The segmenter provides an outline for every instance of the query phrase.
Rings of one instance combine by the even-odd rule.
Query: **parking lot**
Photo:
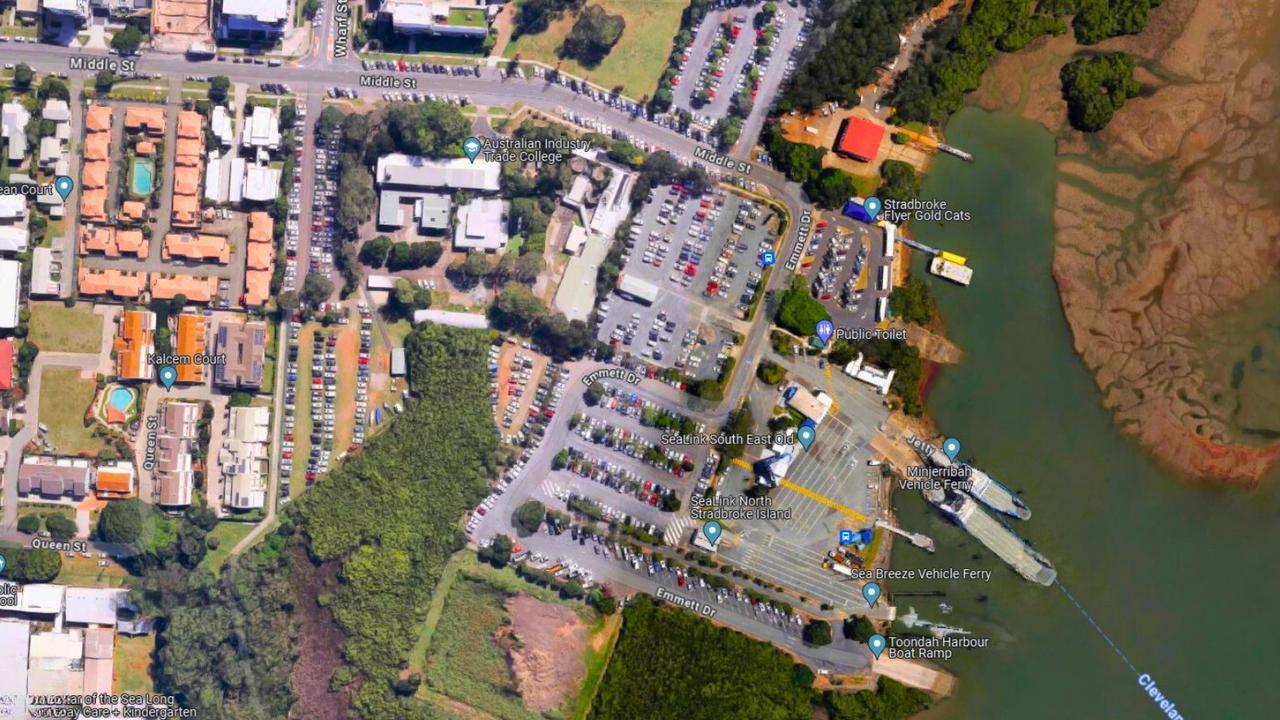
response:
[[[766,88],[776,88],[795,67],[794,55],[782,56],[784,49],[798,49],[807,39],[809,22],[800,9],[776,2],[777,12],[768,22],[757,28],[756,19],[766,2],[735,3],[726,0],[720,9],[710,12],[697,30],[692,42],[682,50],[680,73],[674,80],[674,107],[691,112],[700,123],[708,127],[729,114],[733,97],[744,92],[749,93],[752,105],[757,104],[761,90],[766,90],[765,105],[771,97]]]
[[[601,301],[599,340],[664,367],[678,367],[697,379],[716,377],[733,337],[726,327],[732,318],[745,318],[762,282],[762,270],[757,263],[761,252],[773,249],[774,240],[767,231],[773,213],[764,206],[719,189],[695,198],[677,186],[657,187],[630,229],[626,244],[624,275],[657,287],[656,299],[650,304],[614,293]]]
[[[885,230],[838,215],[816,228],[801,267],[808,281],[811,294],[823,302],[837,327],[847,329],[870,329],[877,325],[877,307],[881,299],[887,299],[891,291],[891,284],[885,285],[882,276],[887,267],[892,278],[891,258],[885,255]]]
[[[497,370],[495,386],[497,390],[495,409],[495,419],[504,439],[510,439],[523,428],[527,417],[548,413],[548,418],[554,414],[554,409],[550,407],[543,409],[539,397],[545,398],[547,391],[539,387],[548,362],[546,357],[531,350],[524,349],[511,341],[499,347],[490,346],[490,372]]]
[[[821,565],[836,546],[840,529],[857,530],[871,526],[878,514],[878,481],[868,478],[868,461],[872,456],[870,441],[889,414],[880,396],[837,371],[829,376],[811,360],[792,361],[773,355],[769,358],[787,368],[790,379],[808,388],[825,392],[835,399],[832,410],[816,428],[815,442],[806,450],[800,450],[779,487],[771,490],[772,508],[790,510],[789,518],[776,520],[735,520],[723,522],[725,537],[718,554],[730,563],[839,609],[866,608],[857,584]],[[721,494],[742,493],[755,482],[755,472],[735,464],[724,476],[719,486]],[[781,404],[776,388],[758,390],[771,396],[763,404]]]

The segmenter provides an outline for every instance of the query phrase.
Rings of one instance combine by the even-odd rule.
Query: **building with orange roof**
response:
[[[178,122],[177,133],[179,138],[193,138],[200,139],[202,135],[203,118],[198,112],[184,110],[179,112],[178,117]]]
[[[250,307],[258,307],[264,305],[271,296],[270,287],[273,270],[257,270],[249,269],[246,273],[244,304]]]
[[[140,155],[151,156],[155,154],[156,150],[156,144],[147,140],[143,140],[138,142],[135,148],[135,152]]]
[[[273,249],[269,243],[252,242],[247,245],[247,252],[246,265],[249,269],[258,270],[273,270],[275,255]]]
[[[126,108],[125,119],[125,128],[134,132],[144,132],[157,136],[162,136],[165,128],[165,120],[163,108],[132,105]]]
[[[122,498],[132,496],[135,490],[135,476],[133,464],[124,460],[105,465],[98,465],[95,482],[96,495],[101,498]]]
[[[179,167],[175,168],[174,177],[174,192],[175,196],[195,196],[199,193],[200,170],[195,167]]]
[[[120,252],[131,254],[144,258],[148,255],[149,243],[142,231],[134,229],[116,229],[116,244]]]
[[[110,133],[106,132],[94,132],[86,135],[84,147],[84,159],[94,161],[106,161],[109,159]]]
[[[273,222],[269,213],[262,211],[250,212],[248,218],[248,240],[251,242],[272,242]]]
[[[225,264],[229,262],[230,256],[230,247],[226,237],[208,234],[201,234],[197,235],[172,233],[165,236],[163,248],[163,257],[167,259],[175,257],[197,261],[211,261]]]
[[[87,110],[86,115],[86,130],[90,133],[105,132],[109,132],[111,128],[112,112],[110,107],[103,105],[90,105]]]
[[[150,280],[152,297],[156,299],[163,299],[168,300],[180,294],[185,296],[189,301],[201,303],[208,303],[216,296],[218,281],[217,277],[212,276],[204,277],[198,277],[187,274],[175,274],[167,277],[159,273],[152,273]]]
[[[118,257],[124,254],[130,254],[145,258],[148,254],[149,244],[141,230],[125,230],[112,227],[99,227],[95,228],[80,228],[80,254],[99,253],[109,257]]]
[[[122,220],[134,222],[144,222],[146,218],[146,208],[145,204],[139,201],[124,201],[121,206],[120,217]]]
[[[156,327],[156,315],[148,310],[127,310],[121,314],[117,334],[113,346],[116,356],[116,374],[122,380],[150,380],[152,376],[152,367],[150,359],[154,352],[154,335]]]
[[[97,222],[101,223],[107,221],[106,206],[106,191],[102,189],[87,189],[81,195],[81,219],[87,222]]]
[[[191,357],[205,354],[208,328],[206,315],[197,313],[181,313],[177,319],[176,355]],[[175,382],[191,384],[204,382],[204,364],[195,362],[181,362],[176,367],[177,377]]]
[[[109,295],[118,298],[138,298],[146,288],[147,278],[145,273],[134,273],[111,269],[95,270],[81,266],[78,271],[78,292],[87,295]]]
[[[82,188],[91,189],[105,188],[108,181],[109,163],[105,160],[93,160],[85,163],[82,174]]]
[[[175,195],[173,199],[173,211],[172,226],[180,228],[195,228],[199,227],[200,205],[198,198],[193,195]]]
[[[199,166],[201,157],[204,147],[201,140],[184,138],[178,140],[176,144],[176,155],[175,164],[185,166]]]

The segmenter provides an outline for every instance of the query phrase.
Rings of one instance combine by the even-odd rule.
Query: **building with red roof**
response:
[[[860,118],[851,116],[844,121],[837,138],[834,150],[838,155],[864,162],[872,162],[876,157],[885,132],[884,126],[877,123]]]
[[[9,338],[0,339],[0,391],[7,391],[12,389],[12,379],[14,348],[14,341]]]

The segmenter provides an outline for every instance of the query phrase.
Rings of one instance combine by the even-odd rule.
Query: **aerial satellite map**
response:
[[[131,718],[214,720],[1257,720],[1275,718],[1280,543],[1280,1],[1244,0],[15,0],[0,12],[0,720]]]

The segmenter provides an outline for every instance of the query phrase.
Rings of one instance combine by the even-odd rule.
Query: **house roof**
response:
[[[273,222],[269,213],[261,211],[250,212],[248,219],[248,239],[252,242],[271,242],[273,230]]]
[[[142,130],[152,134],[163,134],[165,125],[163,108],[132,105],[126,108],[125,121],[125,127],[131,130]]]
[[[126,590],[110,588],[67,587],[65,599],[65,618],[68,623],[103,625],[114,627],[118,608],[123,604],[127,594]]]
[[[860,118],[851,116],[845,120],[836,142],[835,150],[838,154],[845,155],[864,162],[870,162],[875,159],[882,139],[885,133],[885,129],[883,125]]]
[[[81,216],[83,220],[90,222],[103,222],[107,220],[105,207],[106,199],[106,190],[100,189],[87,189],[81,195]]]
[[[167,278],[158,273],[151,273],[151,290],[153,298],[166,299],[171,299],[178,294],[183,294],[189,301],[204,303],[208,302],[216,295],[217,287],[217,276],[199,277],[187,274],[177,274]]]
[[[90,105],[86,112],[86,130],[91,133],[110,131],[112,112],[110,107],[103,105]]]
[[[134,475],[131,465],[119,467],[100,467],[96,474],[96,487],[99,492],[123,495],[127,495],[133,493]]]
[[[0,391],[3,391],[12,389],[13,353],[14,344],[13,340],[9,338],[0,339]]]
[[[230,247],[226,237],[208,234],[187,234],[169,233],[164,238],[164,257],[178,257],[198,261],[210,261],[226,264],[230,259]]]
[[[177,354],[185,356],[203,355],[206,351],[207,329],[208,324],[207,319],[203,314],[193,313],[181,313],[177,320],[177,339],[175,345]],[[198,383],[204,380],[204,364],[194,362],[180,363],[176,366],[178,383]]]
[[[273,272],[269,270],[259,270],[251,269],[246,271],[245,304],[251,306],[260,306],[266,303],[270,296],[270,284]]]
[[[113,269],[95,270],[81,266],[78,270],[77,280],[79,291],[84,294],[95,295],[110,295],[123,298],[137,298],[146,287],[147,279],[145,273],[130,273]]]
[[[128,220],[132,220],[141,221],[145,219],[146,207],[141,201],[125,201],[121,207],[121,217]]]
[[[275,254],[270,243],[255,243],[248,243],[246,264],[249,269],[271,271],[274,267],[274,262]]]
[[[197,167],[185,166],[177,166],[174,172],[174,192],[175,196],[196,196],[199,191],[199,185],[201,172]]]
[[[200,139],[182,138],[176,142],[176,164],[182,166],[198,166],[204,149],[203,143]]]
[[[116,354],[117,374],[120,378],[128,380],[150,379],[152,372],[150,357],[154,352],[154,334],[156,323],[155,314],[147,310],[129,310],[122,313],[116,338],[113,347]]]
[[[82,174],[82,186],[87,189],[94,189],[105,188],[108,180],[109,164],[106,160],[91,160],[85,163]]]
[[[136,144],[135,149],[137,154],[148,156],[154,155],[156,151],[156,143],[146,140],[141,140]]]
[[[110,133],[90,133],[85,137],[84,152],[84,156],[86,160],[102,161],[107,161],[109,157],[110,137]]]
[[[194,138],[198,140],[202,138],[202,128],[203,118],[199,113],[191,111],[183,110],[178,113],[178,118],[177,133],[179,138]]]

